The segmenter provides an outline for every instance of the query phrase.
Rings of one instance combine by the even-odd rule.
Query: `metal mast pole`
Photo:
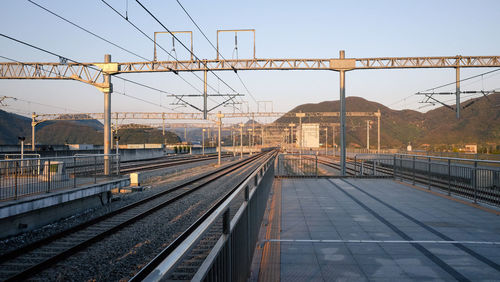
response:
[[[328,146],[327,148],[328,142],[328,127],[326,127],[325,130],[325,155],[328,155]]]
[[[112,92],[111,75],[104,72],[103,76],[104,80],[104,86],[102,91],[104,94],[104,155],[105,153],[104,162],[104,174],[109,176],[110,172],[110,161],[109,159],[111,139],[111,94]],[[104,63],[111,63],[111,54],[106,54],[104,58]]]
[[[456,67],[456,118],[459,119],[460,117],[460,68],[458,67]]]
[[[205,146],[204,142],[205,132],[206,131],[203,127],[202,132],[202,155],[205,155]]]
[[[377,153],[380,154],[380,128],[381,116],[380,109],[378,109],[377,116]]]
[[[299,143],[299,154],[302,155],[302,144],[303,134],[302,121],[302,117],[299,117],[299,121],[300,127],[299,125],[300,130],[300,133],[299,138],[300,136]]]
[[[235,144],[236,134],[234,134],[234,129],[235,128],[231,127],[232,143],[233,158],[234,157],[236,156],[236,151]]]
[[[346,112],[345,105],[345,73],[344,69],[339,71],[340,75],[340,144],[341,148],[340,153],[340,164],[341,168],[340,175],[345,177],[346,169],[346,148],[345,125]],[[345,59],[345,51],[341,49],[340,54],[340,59]]]
[[[224,117],[224,114],[223,114],[219,111],[217,115],[218,121],[218,166],[220,166],[221,162],[221,137],[222,117]]]
[[[370,122],[369,120],[366,121],[367,129],[367,150],[369,150],[370,142],[369,130]]]
[[[203,116],[206,121],[207,117],[207,70],[205,70],[204,73],[204,87],[203,100],[204,104],[203,111]]]
[[[35,135],[35,127],[37,123],[36,120],[36,115],[34,111],[32,114],[32,151],[34,152],[36,150]]]
[[[264,147],[264,128],[262,124],[261,127],[261,147]]]
[[[243,128],[244,124],[243,123],[239,124],[240,126],[240,143],[241,153],[240,157],[243,158]]]

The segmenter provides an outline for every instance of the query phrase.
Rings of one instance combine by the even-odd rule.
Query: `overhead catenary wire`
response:
[[[81,64],[79,62],[69,58],[60,55],[50,51],[34,45],[28,43],[11,37],[3,34],[0,34],[2,36],[17,42],[33,48],[47,53],[55,56],[60,58],[64,58],[69,61],[73,62],[77,64]],[[174,94],[171,92],[167,91],[156,88],[145,84],[128,79],[120,77],[115,75],[114,77],[115,77],[124,81],[146,88],[166,94]],[[147,103],[174,111],[176,111],[177,110],[171,108],[167,108],[161,105],[148,101]],[[0,56],[1,57],[18,63],[23,64],[22,62],[3,56]],[[94,70],[99,71],[98,69],[90,66],[88,67]],[[146,100],[139,98],[135,97],[135,98],[144,102],[146,101]],[[133,97],[135,96],[126,95],[125,96]]]
[[[448,83],[421,91],[418,92],[405,97],[393,103],[389,104],[389,106],[401,103],[402,102],[409,98],[414,97],[412,96],[417,96],[418,93],[424,92],[433,91],[437,89],[456,84],[456,80],[455,82],[452,82]],[[459,82],[461,82],[465,81],[479,77],[483,80],[485,75],[499,71],[500,71],[500,69],[496,69],[494,70],[488,71],[480,74],[469,77],[459,80]],[[419,109],[423,107],[418,107],[418,109]]]
[[[115,93],[137,100],[156,106],[174,111],[178,111],[177,110],[170,108],[164,106],[160,104],[157,104],[153,102],[127,94],[126,93],[114,90],[114,94]],[[84,111],[79,111],[72,109],[60,107],[52,105],[49,105],[32,101],[28,100],[25,100],[20,98],[14,97],[16,101],[17,100],[18,100],[30,103],[37,104],[44,106],[55,108],[62,109],[66,111],[71,110],[75,112],[82,112]],[[3,58],[12,61],[16,62],[21,63],[20,61],[0,55],[0,58]],[[151,89],[158,91],[163,92],[162,90],[151,87]],[[149,87],[151,86],[144,85],[142,86],[150,88]]]
[[[31,3],[35,5],[53,15],[74,26],[100,39],[120,49],[146,61],[150,61],[149,59],[136,53],[129,50],[103,37],[67,19],[52,11],[45,7],[44,7],[37,3],[32,1],[33,0],[27,0]],[[197,91],[201,93],[202,92],[198,89],[191,83],[184,78],[180,76],[179,76],[183,81]],[[171,95],[177,95],[172,93],[167,93]]]
[[[476,75],[462,79],[461,79],[457,82],[461,82],[469,80],[475,78],[480,77],[484,75],[499,71],[500,71],[500,67],[499,69],[497,69],[486,72]],[[417,93],[421,92],[424,92],[433,91],[433,90],[448,86],[456,84],[457,81],[453,81],[455,82],[452,82],[442,85],[427,89],[427,90],[420,91]]]
[[[136,25],[126,17],[124,16],[112,6],[107,2],[104,0],[100,0],[113,11],[127,22],[148,39],[172,58],[183,66],[185,66],[184,63],[183,63],[176,58],[168,51],[162,46],[159,44]],[[193,85],[189,83],[181,77],[186,82],[199,93],[203,93],[204,92],[200,90]],[[196,74],[194,73],[192,74],[202,82],[204,82],[204,80]],[[213,90],[213,91],[217,91],[211,85],[207,83],[207,86]],[[170,70],[175,73],[178,74],[177,72],[171,69]],[[173,94],[171,95],[175,95],[177,94]]]
[[[225,61],[226,59],[208,38],[206,35],[196,22],[189,13],[184,7],[179,0],[176,0],[179,5],[189,18],[196,27],[201,33],[204,37],[209,43],[212,47],[219,54],[220,58],[221,56]],[[236,70],[233,65],[233,67],[232,68],[245,89],[254,101],[256,104],[257,102],[257,101],[247,87],[240,76],[236,71]]]
[[[0,33],[0,36],[2,36],[6,38],[27,46],[31,47],[38,50],[52,55],[61,58],[63,58],[74,63],[84,65],[84,64],[72,59],[58,54],[42,48],[31,44],[24,41],[19,40],[4,34]],[[113,77],[120,79],[127,82],[135,84],[139,86],[143,87],[163,93],[172,95],[176,95],[172,92],[168,91],[159,89],[145,84],[128,79],[115,75]],[[86,66],[89,68],[96,71],[100,71],[100,70],[92,66]],[[11,61],[14,61],[22,64],[24,63],[14,60]],[[4,58],[11,60],[9,58],[5,57]]]
[[[121,46],[85,28],[61,16],[52,11],[45,7],[31,0],[27,0],[27,1],[40,8],[51,14],[68,23],[94,36],[95,37],[100,39],[130,54],[140,58],[147,61],[150,60],[140,55]]]
[[[172,33],[152,12],[148,9],[138,0],[135,1],[153,18],[153,19],[165,29],[168,33],[172,35],[172,37],[188,51],[192,53],[193,56],[205,66],[206,70],[210,72],[216,77],[225,85],[235,93],[237,93],[237,91],[233,88],[226,82],[222,79],[212,70],[208,67],[207,63],[199,58],[195,53],[190,51],[190,49]]]

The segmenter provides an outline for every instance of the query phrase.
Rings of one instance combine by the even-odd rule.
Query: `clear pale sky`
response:
[[[403,1],[229,1],[180,0],[183,5],[215,45],[216,29],[256,29],[257,58],[337,58],[340,50],[345,50],[347,57],[358,58],[365,57],[485,55],[500,55],[500,1],[441,1],[437,0]],[[80,62],[101,62],[105,54],[112,54],[112,60],[121,62],[142,60],[94,37],[61,20],[27,1],[1,1],[0,32]],[[3,110],[20,113],[103,112],[103,95],[94,87],[75,81],[31,80],[0,80],[0,96],[15,96],[19,101],[6,100]],[[436,86],[455,81],[454,69],[430,70],[378,70],[348,72],[346,76],[346,95],[362,97],[398,109],[406,108],[422,111],[433,109],[419,104],[421,98],[411,94]],[[300,104],[339,99],[338,73],[329,71],[240,71],[239,74],[256,100],[274,101],[274,111],[287,111]],[[148,59],[153,58],[153,44],[100,1],[49,1],[35,0],[41,5],[95,33]],[[194,52],[199,58],[214,59],[216,53],[174,0],[142,0],[144,4],[171,30],[192,30],[194,34]],[[174,108],[169,104],[175,100],[160,93],[113,79],[114,89],[153,102],[156,106],[116,94],[112,95],[112,111],[169,111],[165,107]],[[173,73],[122,75],[127,78],[176,94],[198,94],[198,92]],[[58,62],[58,58],[0,37],[0,56],[20,61]],[[133,0],[109,0],[108,3],[124,14],[128,3],[128,19],[152,37],[153,32],[164,30]],[[462,83],[462,90],[485,90],[500,89],[500,71],[489,75]],[[248,94],[243,99],[249,101],[251,110],[256,110],[256,105],[233,72],[218,72],[219,76],[240,93]],[[252,54],[252,35],[243,33],[238,36],[238,58],[250,58]],[[221,38],[221,52],[227,58],[233,58],[234,34],[223,34]],[[183,73],[182,76],[199,90],[203,90],[202,82],[191,73]],[[229,90],[211,74],[208,83],[223,93]],[[492,70],[487,68],[461,70],[462,78]],[[173,48],[170,35],[160,37],[159,44],[169,51]],[[179,59],[187,59],[187,52],[177,43],[175,47]],[[190,98],[191,103],[201,107],[202,98]],[[158,60],[167,60],[169,55],[159,50]],[[189,46],[189,39],[183,35],[178,37]],[[438,91],[454,91],[453,85]],[[193,111],[189,108],[177,108],[176,111]],[[446,101],[453,97],[441,97]],[[233,111],[230,107],[222,110]]]

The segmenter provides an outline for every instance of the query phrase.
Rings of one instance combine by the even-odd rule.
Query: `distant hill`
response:
[[[40,123],[36,127],[36,144],[43,144],[52,145],[63,144],[88,144],[103,145],[103,124],[97,120],[79,120],[77,121],[49,121]],[[0,110],[0,144],[4,145],[13,144],[19,144],[17,136],[25,136],[27,144],[31,142],[31,119],[26,117]],[[167,132],[165,138],[160,130],[148,128],[146,129],[142,128],[134,129],[128,129],[120,130],[120,144],[145,143],[163,143],[164,138],[168,143],[178,143],[180,139],[175,133]]]
[[[381,104],[358,97],[346,97],[346,111],[369,112],[381,111],[381,148],[405,148],[409,141],[415,148],[429,145],[437,149],[450,149],[451,144],[460,145],[475,143],[481,146],[500,146],[500,94],[493,94],[488,96],[469,100],[462,103],[461,119],[457,120],[455,116],[455,112],[445,107],[437,108],[426,113],[422,113],[411,110],[393,110]],[[44,122],[37,126],[37,143],[50,144],[83,143],[102,144],[102,124],[96,120],[86,120],[82,121],[58,121]],[[25,117],[0,110],[0,144],[18,144],[17,136],[24,136],[31,139],[31,119]],[[161,130],[148,128],[120,129],[121,144],[132,143],[162,143],[164,138]],[[348,146],[365,148],[366,144],[366,119],[377,121],[373,118],[347,117],[346,130],[346,139]],[[311,104],[304,104],[294,108],[289,112],[326,112],[339,111],[340,106],[339,101],[326,101],[321,103]],[[178,143],[184,135],[184,128],[172,129],[178,134],[167,132],[166,137],[168,143]],[[338,123],[340,118],[334,117],[303,118],[304,123],[312,122]],[[201,129],[187,129],[187,138],[191,141],[201,140]],[[377,136],[377,125],[375,121],[371,126],[370,137],[371,148],[375,148]],[[276,122],[290,123],[297,122],[297,118],[280,117]],[[337,127],[336,142],[339,145],[339,136]],[[325,132],[321,131],[321,140],[323,140]],[[230,132],[223,132],[227,137]],[[217,132],[214,128],[212,135]],[[252,123],[248,120],[247,126]]]
[[[162,131],[158,129],[154,128],[128,128],[126,129],[120,129],[118,133],[120,137],[120,144],[144,144],[151,143],[155,144],[160,143],[164,143],[164,139],[167,144],[175,144],[180,142],[181,138],[174,133],[167,131],[165,132],[165,136],[162,135]]]
[[[358,97],[346,97],[346,111],[369,112],[374,112],[380,109],[382,115],[381,120],[381,144],[383,148],[403,148],[410,142],[418,147],[427,144],[437,147],[444,147],[450,144],[459,144],[476,143],[480,145],[493,144],[500,144],[500,94],[493,94],[488,96],[469,100],[462,103],[461,117],[458,121],[455,116],[455,112],[445,107],[440,107],[425,113],[409,110],[393,110],[381,104]],[[346,130],[346,142],[352,147],[366,147],[366,118],[355,118],[347,117]],[[315,104],[303,104],[294,108],[289,112],[333,112],[341,110],[339,101],[327,101]],[[321,118],[303,118],[303,122],[340,122],[338,117],[323,117]],[[372,146],[376,146],[376,123],[372,123],[370,134]],[[282,122],[286,123],[297,122],[297,118],[280,117],[276,122]],[[371,120],[377,121],[373,117]]]
[[[31,137],[31,119],[23,116],[7,112],[0,110],[0,144],[19,144],[18,136],[25,136],[26,138]]]

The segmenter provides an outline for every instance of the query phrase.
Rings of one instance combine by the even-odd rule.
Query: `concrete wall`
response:
[[[158,158],[164,156],[164,150],[160,148],[157,148],[153,149],[125,149],[119,150],[121,161],[128,161],[145,159]]]
[[[36,196],[23,198],[15,201],[11,201],[0,204],[0,238],[16,235],[31,230],[35,229],[63,218],[77,214],[86,210],[108,204],[111,196],[111,189],[127,186],[131,183],[128,177],[119,180],[115,180],[90,186],[38,195]]]
[[[156,158],[161,157],[165,155],[164,150],[160,148],[156,148],[154,149],[120,149],[119,151],[122,161],[131,161],[136,160]],[[92,150],[69,150],[65,150],[43,151],[36,151],[33,153],[40,154],[41,158],[59,157],[72,156],[76,154],[103,154],[103,150],[96,149]],[[32,154],[33,152],[25,149],[24,154]],[[18,153],[19,155],[19,151],[15,151],[11,153]],[[115,153],[115,150],[112,150],[112,153]],[[19,150],[19,146],[16,148]],[[3,155],[1,158],[0,159],[3,159]]]

